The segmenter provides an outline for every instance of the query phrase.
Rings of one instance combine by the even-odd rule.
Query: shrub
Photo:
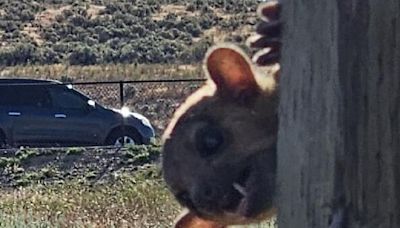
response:
[[[185,27],[186,32],[190,33],[193,37],[198,37],[202,34],[200,26],[196,23],[192,23],[194,24],[187,24]]]
[[[209,46],[197,41],[203,39],[203,32],[215,26],[219,29],[223,29],[229,34],[237,28],[243,25],[254,25],[255,19],[249,18],[247,12],[254,12],[258,3],[258,0],[192,0],[188,2],[181,0],[129,0],[113,1],[95,0],[91,1],[81,0],[43,0],[43,4],[38,4],[34,1],[22,0],[23,1],[3,0],[0,4],[1,11],[0,16],[0,41],[3,45],[0,51],[0,64],[9,65],[36,63],[44,64],[61,63],[67,63],[83,65],[89,64],[114,63],[170,63],[182,61],[186,63],[192,63],[200,58],[204,48]],[[155,20],[151,16],[159,12],[165,4],[172,4],[186,6],[186,10],[195,13],[182,15],[170,13],[161,20]],[[66,5],[70,6],[55,16],[55,20],[49,20],[46,24],[41,20],[34,20],[36,15],[47,8],[57,9]],[[91,4],[105,6],[95,15],[88,15]],[[26,31],[22,32],[27,25],[35,26],[35,40]],[[216,9],[234,14],[230,20],[216,13]],[[228,36],[230,40],[241,41],[245,34],[237,37]],[[44,42],[37,41],[36,35],[40,35],[39,40]]]
[[[87,46],[78,46],[76,49],[71,52],[68,58],[69,60],[69,64],[72,65],[92,65],[97,63],[97,55],[95,51],[91,48]]]
[[[12,48],[6,49],[2,49],[0,52],[0,61],[1,65],[14,65],[23,64],[34,63],[36,60],[36,48],[33,44],[18,43]]]
[[[25,22],[34,20],[35,16],[34,13],[29,10],[25,10],[27,9],[23,10],[22,10],[20,15],[20,19]]]
[[[53,64],[60,63],[61,61],[61,56],[56,52],[52,49],[47,47],[43,47],[45,48],[40,49],[37,59],[38,63],[43,64]]]

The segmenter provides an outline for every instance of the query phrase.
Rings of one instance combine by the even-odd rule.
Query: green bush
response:
[[[13,48],[9,48],[0,50],[0,61],[1,65],[13,65],[22,64],[35,63],[37,60],[37,49],[34,45],[30,44],[18,43]]]
[[[0,51],[0,65],[4,66],[24,64],[41,64],[68,63],[74,65],[83,65],[117,63],[191,63],[198,62],[204,52],[204,48],[210,46],[200,42],[207,38],[204,31],[216,26],[218,30],[223,30],[228,34],[243,25],[254,24],[254,19],[249,19],[248,12],[254,13],[258,3],[257,0],[194,0],[189,1],[177,0],[130,0],[112,1],[96,0],[92,1],[76,0],[42,0],[43,4],[38,4],[34,1],[22,0],[23,1],[3,0],[0,4],[0,41],[3,45]],[[184,6],[188,14],[179,15],[170,13],[157,21],[152,17],[161,12],[165,4],[174,4]],[[69,5],[61,13],[49,18],[44,17],[44,23],[38,15],[48,8],[57,9]],[[99,9],[97,15],[88,15],[93,4],[104,7]],[[220,12],[230,13],[233,17],[226,19],[220,16]],[[239,37],[231,37],[231,40],[240,41]],[[26,30],[31,27],[35,29]]]
[[[77,46],[76,49],[71,52],[68,58],[69,60],[69,64],[72,65],[92,65],[97,63],[97,55],[96,51],[92,48],[87,46]]]

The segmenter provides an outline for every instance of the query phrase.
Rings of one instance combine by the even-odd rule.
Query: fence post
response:
[[[120,99],[120,106],[123,107],[124,105],[124,82],[122,81],[119,82]]]

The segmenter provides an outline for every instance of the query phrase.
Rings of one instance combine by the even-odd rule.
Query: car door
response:
[[[100,140],[102,121],[101,116],[97,115],[96,109],[88,104],[89,99],[73,89],[66,86],[52,86],[48,88],[52,103],[53,113],[54,118],[55,136],[59,142],[69,145],[92,145],[99,144]]]
[[[12,115],[11,111],[12,107],[16,102],[16,98],[17,97],[13,96],[12,97],[13,91],[9,86],[7,86],[0,84],[0,128],[1,130],[4,134],[5,139],[8,143],[12,143],[12,137],[10,134],[12,123]]]
[[[21,145],[40,145],[49,143],[53,138],[51,120],[51,104],[48,93],[43,85],[14,85],[9,87],[8,87],[10,99],[11,101],[5,110],[5,114],[6,114],[10,123],[10,129],[12,141],[16,144]]]

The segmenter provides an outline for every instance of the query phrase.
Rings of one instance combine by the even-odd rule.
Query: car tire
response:
[[[128,130],[124,131],[121,130],[114,132],[108,137],[106,141],[106,145],[111,145],[119,147],[125,145],[123,146],[132,145],[138,145],[142,144],[139,134],[132,130]]]

